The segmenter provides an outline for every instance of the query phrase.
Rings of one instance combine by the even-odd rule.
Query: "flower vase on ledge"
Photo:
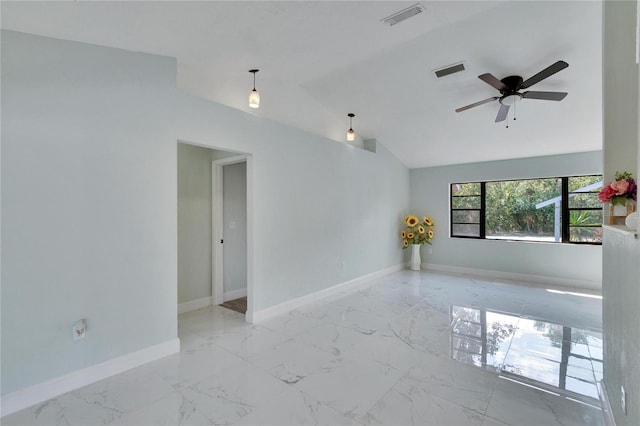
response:
[[[627,216],[628,212],[627,211],[627,207],[626,203],[622,204],[619,203],[615,204],[612,203],[611,208],[612,206],[612,215],[615,216]]]
[[[616,219],[623,219],[632,213],[636,211],[636,202],[632,200],[625,199],[622,203],[620,201],[614,202],[609,202],[609,216],[608,223],[611,225],[616,224]]]
[[[624,218],[635,211],[635,203],[637,199],[637,183],[630,172],[615,172],[615,180],[602,188],[598,194],[598,199],[604,203],[609,203],[608,216],[608,224],[612,225],[616,224],[616,220]]]
[[[411,244],[411,254],[410,269],[415,271],[419,271],[421,269],[420,244]]]

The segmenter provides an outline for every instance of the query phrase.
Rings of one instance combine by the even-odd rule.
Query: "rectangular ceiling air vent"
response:
[[[418,3],[415,4],[389,16],[380,21],[390,26],[392,26],[412,17],[425,11],[425,7]]]
[[[437,78],[441,78],[455,73],[465,71],[465,67],[463,62],[462,62],[454,64],[433,71],[435,75]]]

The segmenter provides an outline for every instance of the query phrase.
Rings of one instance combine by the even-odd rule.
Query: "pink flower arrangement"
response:
[[[614,205],[618,204],[620,205],[624,205],[627,199],[637,200],[637,186],[635,181],[629,172],[616,172],[614,181],[607,185],[599,192],[598,197],[601,202],[610,202]]]

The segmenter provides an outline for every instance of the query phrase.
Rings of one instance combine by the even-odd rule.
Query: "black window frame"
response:
[[[486,196],[485,182],[465,182],[464,184],[480,184],[480,194],[468,195],[453,195],[451,188],[456,183],[449,185],[450,195],[450,235],[453,235],[453,225],[475,224],[479,225],[479,237],[458,235],[456,238],[460,238],[485,239],[485,229],[486,225],[484,219],[486,211],[486,206],[485,202]],[[479,223],[463,222],[454,222],[454,211],[477,211],[479,214]],[[472,197],[480,197],[480,208],[453,208],[453,198],[470,198]]]
[[[571,191],[569,188],[569,180],[572,178],[581,176],[567,176],[562,183],[563,187],[562,192],[567,194],[566,198],[563,194],[561,209],[562,207],[562,217],[570,218],[570,213],[573,211],[602,211],[602,223],[600,223],[600,228],[602,229],[604,222],[604,212],[602,206],[598,207],[570,207],[570,199],[572,194],[596,194],[596,198],[600,190],[588,191]],[[570,220],[562,220],[562,242],[566,242],[572,244],[579,244],[602,245],[602,242],[593,242],[571,241],[571,228],[573,227],[578,228],[580,227],[591,228],[595,227],[591,225],[571,225]],[[603,179],[603,175],[583,175],[586,176],[602,176]]]
[[[571,241],[571,232],[570,215],[571,211],[593,211],[602,210],[602,207],[570,207],[569,201],[571,194],[596,194],[600,191],[569,191],[569,181],[571,178],[584,177],[599,177],[603,178],[603,175],[597,174],[588,174],[586,175],[578,175],[555,177],[545,177],[483,181],[461,182],[456,182],[449,184],[449,234],[451,238],[493,240],[493,238],[486,238],[486,184],[494,182],[515,181],[524,181],[542,179],[559,179],[561,186],[561,241],[544,241],[526,240],[525,242],[542,243],[566,244],[589,245],[602,245],[602,241]],[[454,222],[454,216],[455,211],[478,211],[479,215],[479,236],[463,235],[454,235],[454,225],[469,224],[477,224],[469,222]],[[452,188],[455,185],[464,185],[467,184],[480,184],[480,195],[454,195]],[[475,197],[480,197],[480,208],[454,208],[454,198]],[[509,241],[525,241],[520,239],[510,239]],[[584,227],[598,228],[597,227],[589,225]],[[603,224],[601,222],[599,228],[602,228]]]

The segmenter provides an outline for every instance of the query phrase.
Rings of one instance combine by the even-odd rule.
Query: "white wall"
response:
[[[433,216],[436,223],[431,255],[422,248],[422,261],[435,267],[470,268],[516,274],[525,274],[541,277],[551,277],[560,285],[575,285],[598,291],[601,286],[601,246],[467,239],[449,238],[449,184],[457,182],[466,182],[591,174],[602,173],[602,153],[594,152],[522,159],[487,162],[417,169],[411,169],[411,211],[421,216],[425,214]]]
[[[178,303],[184,303],[212,296],[212,179],[211,150],[186,144],[178,143],[177,147],[178,211],[177,215],[178,225]]]
[[[640,321],[638,314],[638,305],[640,301],[640,239],[605,229],[603,249],[603,319],[604,351],[604,379],[616,424],[620,426],[635,426],[640,424]],[[604,166],[607,182],[612,180],[615,172],[625,170],[633,173],[638,179],[640,171],[640,141],[638,133],[640,88],[638,66],[635,61],[636,50],[636,2],[605,1],[604,9]],[[627,414],[621,409],[621,385],[626,389]]]
[[[635,62],[636,37],[635,33],[636,17],[636,1],[616,1],[606,0],[604,4],[603,77],[603,98],[604,102],[603,115],[604,149],[603,153],[605,182],[613,181],[616,171],[630,171],[636,176],[638,150],[637,146],[638,106],[638,67]]]
[[[178,92],[175,88],[175,63],[172,59],[3,31],[2,44],[2,387],[2,395],[177,337],[177,140],[251,154],[252,165],[253,233],[254,310],[260,310],[403,262],[396,230],[409,204],[409,171],[381,145],[376,154],[332,141]],[[88,338],[74,344],[71,340],[71,324],[80,317],[89,319]]]
[[[175,59],[165,58],[2,31],[2,243],[2,379],[2,395],[127,353],[177,338],[176,246],[176,136],[170,126],[175,88]],[[88,320],[88,335],[84,340],[72,342],[71,325],[82,317]]]
[[[254,248],[254,310],[259,311],[275,305],[404,262],[397,231],[409,203],[409,171],[381,144],[374,153],[316,136],[188,95],[180,95],[176,110],[176,122],[182,140],[213,148],[251,153],[253,164]]]

